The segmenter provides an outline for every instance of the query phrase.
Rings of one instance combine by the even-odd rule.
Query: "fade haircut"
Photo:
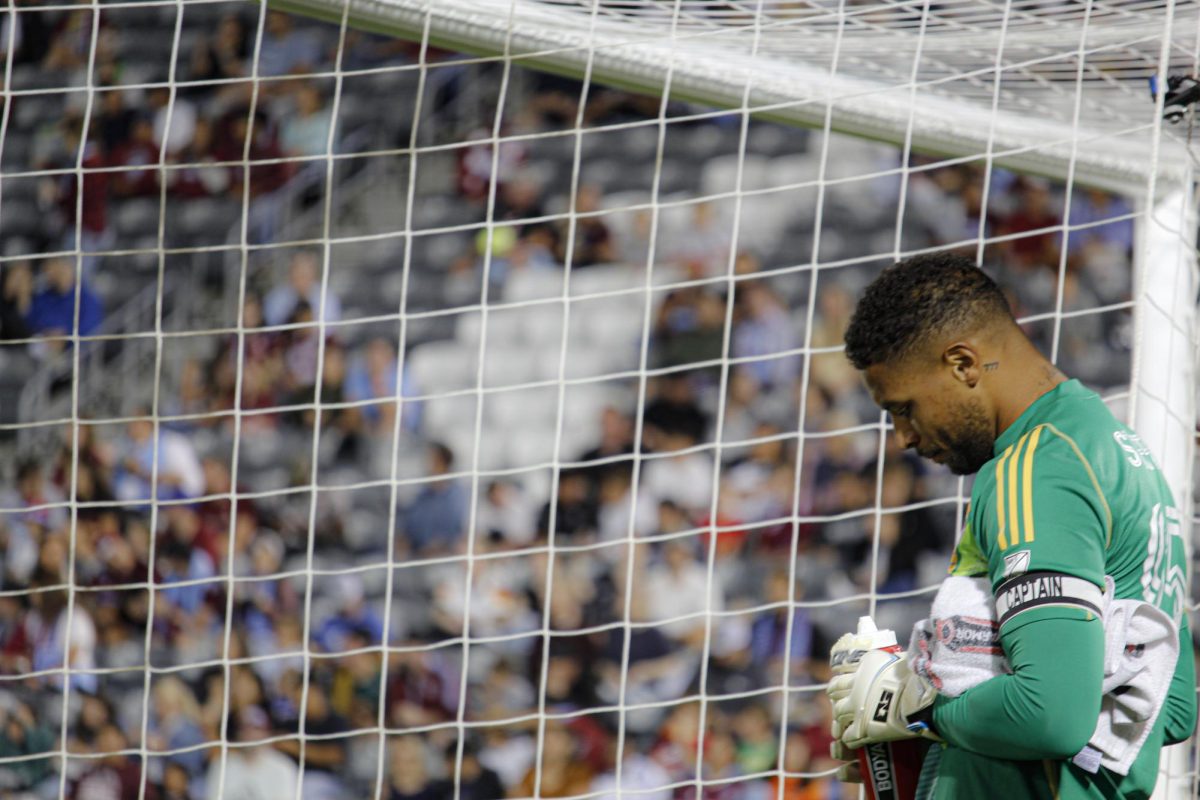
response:
[[[1005,297],[995,282],[969,259],[949,251],[914,256],[888,267],[868,285],[858,303],[845,334],[846,355],[857,369],[900,359],[910,354],[933,335],[953,331],[969,332],[996,320],[1013,321],[1012,312]]]

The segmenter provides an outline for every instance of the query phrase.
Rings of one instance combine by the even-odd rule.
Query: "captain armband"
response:
[[[1045,606],[1071,607],[1090,612],[1102,619],[1103,598],[1101,589],[1089,581],[1073,576],[1051,571],[1035,571],[1014,576],[1003,581],[995,592],[996,613],[1001,628],[1012,619],[1027,611]]]

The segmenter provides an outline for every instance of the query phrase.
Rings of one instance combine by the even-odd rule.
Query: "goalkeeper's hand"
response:
[[[858,761],[858,752],[847,747],[840,741],[836,739],[830,744],[830,757],[839,762],[836,773],[837,779],[844,783],[863,783],[864,781]]]
[[[873,649],[863,654],[854,673],[837,677],[830,683],[829,694],[840,696],[834,703],[834,731],[846,746],[856,749],[867,743],[889,741],[924,736],[937,739],[927,723],[914,717],[932,705],[937,691],[925,680],[910,670],[906,654]]]

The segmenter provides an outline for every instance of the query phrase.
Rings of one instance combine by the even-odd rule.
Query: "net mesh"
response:
[[[1192,430],[1174,395],[1190,392],[1190,274],[1156,309],[1184,340],[1165,368],[1133,358],[1138,339],[1159,334],[1133,312],[1148,293],[1132,267],[1155,199],[1188,168],[1183,132],[1164,129],[1139,82],[1165,65],[1193,64],[1196,18],[1192,4],[856,6],[721,2],[350,4],[321,9],[323,23],[237,2],[187,2],[10,7],[0,28],[8,100],[0,126],[0,357],[6,477],[0,507],[0,789],[20,797],[247,797],[595,797],[782,798],[835,793],[823,685],[828,644],[865,612],[902,632],[925,613],[960,527],[967,487],[946,471],[901,452],[841,350],[855,295],[885,263],[915,252],[952,247],[976,258],[1000,280],[1032,339],[1124,413],[1134,371],[1182,375],[1142,403]],[[937,124],[962,133],[940,156],[922,155],[926,120],[950,102],[964,111]],[[1034,158],[1054,180],[1004,168],[1019,153]],[[887,145],[838,134],[888,124]],[[355,29],[385,18],[415,41]],[[815,131],[779,124],[798,108]],[[1187,215],[1166,223],[1190,247]],[[714,104],[697,103],[698,79],[711,83]],[[529,68],[569,63],[567,78]],[[544,35],[558,38],[554,52],[530,49]]]

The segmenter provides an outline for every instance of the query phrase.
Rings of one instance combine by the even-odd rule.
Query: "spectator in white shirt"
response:
[[[191,441],[180,433],[159,427],[156,447],[154,424],[148,417],[149,411],[143,408],[134,413],[137,418],[129,423],[127,429],[130,447],[118,470],[115,482],[115,493],[118,499],[126,502],[145,501],[156,495],[158,500],[174,500],[198,497],[203,494],[205,483],[203,468]],[[155,479],[158,492],[152,492],[151,479]]]
[[[206,783],[208,800],[290,800],[297,795],[298,768],[294,762],[269,744],[262,743],[230,748],[225,757],[223,782],[221,778],[222,760],[220,756],[216,757],[209,766]],[[237,721],[238,744],[260,742],[271,735],[270,724],[266,713],[258,706],[248,706],[239,713]]]
[[[660,626],[661,631],[670,639],[696,647],[702,646],[705,633],[705,614],[722,611],[724,607],[723,597],[715,576],[710,582],[707,568],[694,558],[694,543],[687,539],[671,539],[664,544],[661,562],[648,570],[642,585],[646,594],[646,609],[648,620],[659,622],[671,620]],[[688,615],[694,615],[684,619],[679,619]]]

